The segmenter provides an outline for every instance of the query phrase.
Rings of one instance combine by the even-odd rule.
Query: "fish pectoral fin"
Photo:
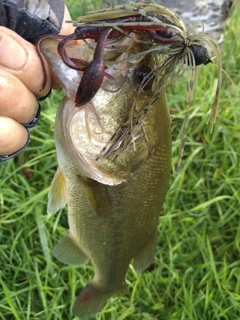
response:
[[[147,241],[134,258],[133,266],[137,273],[139,273],[145,270],[150,264],[153,258],[156,248],[158,236],[158,234],[157,229],[148,239]]]
[[[88,258],[77,243],[73,236],[69,233],[68,235],[61,239],[57,245],[54,248],[53,252],[56,258],[62,262],[65,263],[73,265],[81,265],[87,263],[88,259]]]
[[[53,179],[51,183],[50,190],[48,196],[49,200],[48,201],[48,205],[47,210],[48,214],[53,215],[65,205],[67,201],[66,198],[67,198],[66,193],[66,186],[64,177],[59,168],[58,168]]]
[[[96,216],[101,216],[103,217],[108,215],[111,211],[111,204],[106,187],[105,185],[98,182],[89,178],[78,176],[78,177],[81,182],[83,186],[86,197],[89,205]]]

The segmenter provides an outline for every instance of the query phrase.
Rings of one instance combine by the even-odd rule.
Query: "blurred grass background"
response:
[[[224,75],[218,118],[211,135],[210,126],[206,124],[216,85],[217,69],[214,65],[202,66],[199,71],[194,100],[191,107],[191,114],[184,157],[178,175],[172,174],[170,188],[160,219],[158,245],[154,261],[156,267],[153,271],[137,275],[131,267],[127,276],[129,295],[116,295],[109,300],[104,309],[95,319],[100,320],[146,319],[151,320],[240,320],[240,227],[239,222],[240,208],[240,110],[239,106],[240,98],[240,23],[238,17],[240,9],[238,5],[225,32],[225,40],[222,46]],[[64,265],[53,257],[52,252],[53,247],[68,229],[66,209],[52,217],[46,215],[47,195],[57,164],[53,133],[56,108],[63,94],[55,91],[43,104],[43,110],[39,125],[31,130],[31,144],[23,154],[0,165],[0,319],[5,320],[65,320],[72,319],[71,309],[76,294],[93,277],[93,269],[90,264],[79,268]],[[172,117],[173,155],[172,166],[175,167],[178,156],[185,106],[185,81],[183,79],[168,91],[167,95]],[[80,9],[76,0],[67,0],[73,18],[89,10],[102,7],[102,1],[84,1]]]

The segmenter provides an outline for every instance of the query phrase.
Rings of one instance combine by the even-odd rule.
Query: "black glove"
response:
[[[59,33],[63,21],[64,13],[64,0],[0,0],[0,25],[7,27],[13,30],[25,39],[31,41],[35,38],[42,35],[51,34],[55,34]]]

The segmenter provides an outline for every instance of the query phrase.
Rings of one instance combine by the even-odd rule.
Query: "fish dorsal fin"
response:
[[[81,182],[83,186],[88,203],[90,206],[94,214],[98,216],[102,216],[103,217],[108,215],[111,211],[111,204],[107,190],[105,185],[98,182],[89,178],[78,176],[78,177]]]
[[[66,187],[65,180],[63,176],[58,166],[58,168],[53,179],[51,183],[50,190],[48,196],[49,200],[48,201],[48,206],[47,210],[48,214],[53,215],[65,205],[67,201],[66,198]]]

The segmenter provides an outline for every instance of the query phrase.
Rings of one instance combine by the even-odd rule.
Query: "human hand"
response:
[[[44,77],[41,62],[37,53],[35,46],[25,40],[13,31],[4,27],[0,27],[0,114],[0,156],[10,155],[22,149],[27,144],[29,139],[27,129],[21,124],[27,124],[36,116],[39,106],[37,98],[46,96],[50,90],[51,86],[51,80],[50,73],[46,62],[47,82],[45,88],[42,88]],[[74,30],[71,24],[64,23],[59,34],[68,34],[73,32]],[[65,12],[64,21],[70,20],[70,16],[66,8]]]

